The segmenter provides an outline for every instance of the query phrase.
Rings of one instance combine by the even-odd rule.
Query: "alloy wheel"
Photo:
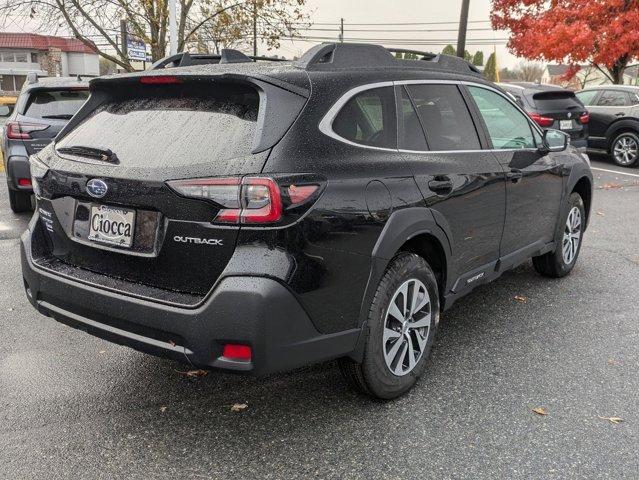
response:
[[[623,165],[632,165],[636,160],[639,153],[639,146],[634,138],[630,136],[622,136],[616,140],[613,149],[613,154],[618,164]]]
[[[581,212],[578,207],[573,207],[568,214],[563,237],[562,246],[563,259],[566,265],[570,265],[576,257],[582,232],[582,225]]]
[[[398,288],[393,295],[385,316],[383,336],[383,349],[386,365],[392,373],[398,376],[406,375],[414,369],[425,351],[431,329],[432,308],[429,293],[424,283],[417,279],[408,279]]]

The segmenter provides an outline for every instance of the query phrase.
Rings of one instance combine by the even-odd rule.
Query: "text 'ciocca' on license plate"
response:
[[[135,222],[135,210],[131,210],[122,208],[103,205],[91,205],[90,224],[90,229],[88,239],[97,242],[126,247],[131,247],[133,238]]]

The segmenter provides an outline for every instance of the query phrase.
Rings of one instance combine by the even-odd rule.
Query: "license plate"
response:
[[[570,130],[574,127],[573,126],[572,120],[560,120],[560,129],[563,130]]]
[[[92,241],[124,247],[130,248],[133,241],[136,211],[122,208],[103,205],[91,205],[90,224],[90,230],[87,238]]]

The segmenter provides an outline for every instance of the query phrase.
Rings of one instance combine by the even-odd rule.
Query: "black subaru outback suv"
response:
[[[49,146],[31,158],[38,209],[22,239],[22,267],[27,297],[42,314],[105,339],[202,367],[261,374],[337,358],[346,377],[363,391],[380,398],[393,398],[409,390],[423,372],[442,312],[461,296],[531,258],[542,276],[566,276],[575,265],[591,208],[592,180],[587,157],[574,151],[563,132],[541,130],[504,92],[484,80],[470,64],[452,57],[421,55],[419,60],[399,60],[381,46],[323,43],[293,63],[255,62],[234,52],[225,52],[217,65],[192,65],[91,80],[89,100]]]

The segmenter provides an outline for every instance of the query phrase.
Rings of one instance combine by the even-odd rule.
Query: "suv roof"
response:
[[[71,87],[88,88],[89,84],[88,80],[83,80],[80,76],[74,77],[36,77],[34,75],[29,77],[25,83],[24,90],[30,90],[36,88],[69,88]]]
[[[324,78],[329,74],[342,76],[346,73],[356,72],[357,76],[349,75],[350,82],[383,81],[406,79],[457,79],[489,84],[475,66],[463,59],[446,55],[395,49],[388,49],[378,45],[350,43],[324,43],[311,48],[298,61],[284,61],[261,57],[248,57],[237,51],[223,50],[221,55],[201,56],[183,53],[157,61],[153,70],[105,76],[90,80],[91,89],[106,88],[119,82],[137,82],[144,77],[173,77],[197,81],[212,76],[231,81],[249,78],[265,81],[305,97],[309,96],[310,82]],[[397,59],[392,52],[403,52],[417,54],[418,60]]]

